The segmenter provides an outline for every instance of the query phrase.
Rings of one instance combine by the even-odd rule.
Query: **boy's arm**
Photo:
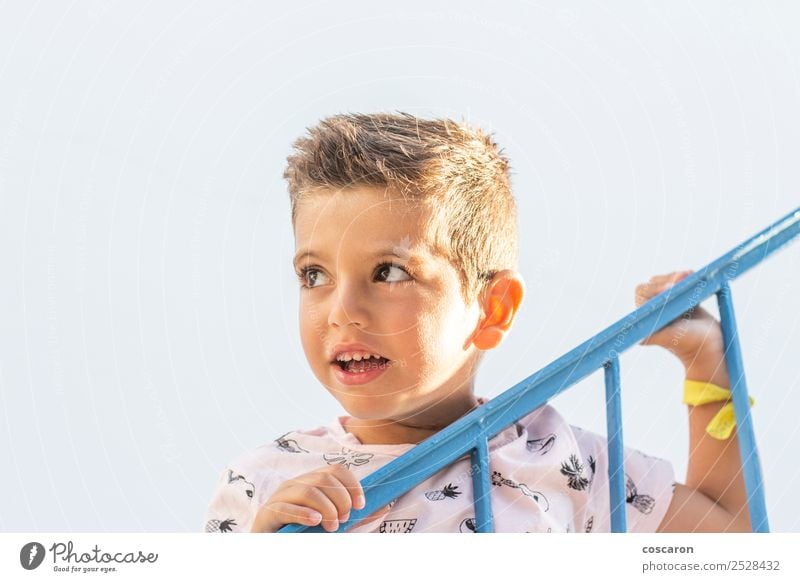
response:
[[[736,428],[727,440],[717,440],[705,432],[705,428],[717,412],[724,406],[725,402],[715,402],[696,406],[688,405],[689,429],[689,458],[685,485],[677,483],[671,504],[657,532],[750,532],[751,528]],[[724,342],[719,321],[699,306],[644,340],[643,345],[659,345],[669,350],[684,364],[686,379],[713,383],[725,389],[731,389],[724,354]],[[691,270],[653,277],[650,282],[637,286],[636,303],[640,305],[688,275]]]
[[[718,440],[705,433],[705,428],[725,402],[715,402],[697,406],[688,406],[690,444],[686,483],[677,485],[669,508],[657,532],[750,532],[751,528],[745,488],[741,470],[741,463],[736,428],[729,439]],[[713,383],[723,388],[730,389],[725,360],[721,357],[698,356],[694,361],[685,363],[687,379]]]

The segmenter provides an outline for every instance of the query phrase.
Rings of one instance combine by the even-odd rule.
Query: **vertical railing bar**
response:
[[[490,533],[494,532],[491,502],[491,489],[488,440],[486,434],[482,433],[477,439],[475,448],[471,451],[471,461],[475,516],[476,533]]]
[[[743,470],[743,475],[747,496],[752,532],[767,533],[769,529],[759,456],[755,440],[739,338],[729,281],[725,281],[717,293],[721,324],[725,346],[725,356],[730,382],[737,428],[737,434]]]
[[[606,407],[608,460],[608,468],[611,512],[611,533],[622,533],[627,531],[626,516],[626,499],[623,448],[622,419],[619,364],[618,356],[614,355],[604,364],[605,374]]]

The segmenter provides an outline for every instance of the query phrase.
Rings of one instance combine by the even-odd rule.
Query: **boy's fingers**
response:
[[[356,509],[362,509],[365,505],[364,492],[359,480],[354,473],[342,465],[337,465],[335,470],[331,473],[341,482],[341,484],[347,491],[349,495],[349,499],[350,503],[347,508],[349,510],[351,506]]]
[[[677,271],[663,275],[654,275],[648,282],[637,285],[635,289],[635,304],[639,306],[648,300],[657,295],[687,276],[693,272],[692,270],[687,270],[683,271]]]
[[[262,507],[257,514],[251,529],[251,533],[274,533],[289,523],[298,523],[304,525],[314,526],[319,524],[322,518],[320,513],[310,508],[294,504],[283,502],[276,502]]]
[[[643,284],[637,285],[635,292],[635,302],[638,307],[657,294],[655,284],[645,283]]]
[[[670,281],[675,281],[683,278],[693,272],[692,270],[684,270],[682,271],[673,271],[673,272],[661,275],[656,275],[650,278],[650,282],[657,284]]]
[[[635,289],[635,298],[637,305],[645,299],[646,293],[646,284],[638,284]]]
[[[360,496],[361,488],[359,481],[351,471],[342,465],[332,466],[333,467],[321,473],[319,487],[322,491],[335,504],[338,514],[338,520],[343,521],[349,518],[349,514],[354,506],[355,502],[354,496]]]
[[[320,486],[320,490],[329,498],[336,508],[337,516],[337,520],[344,521],[348,518],[351,511],[352,505],[351,495],[348,489],[342,481],[342,476],[337,473],[328,473],[324,478],[324,482]]]
[[[296,485],[288,488],[281,494],[281,500],[285,502],[307,507],[320,513],[323,517],[322,526],[329,531],[333,531],[337,528],[340,514],[338,509],[328,494],[316,486],[309,486],[301,484]]]

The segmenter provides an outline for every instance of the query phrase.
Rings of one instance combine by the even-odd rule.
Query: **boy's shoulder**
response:
[[[576,427],[570,425],[564,417],[548,402],[518,420],[515,424],[521,429],[525,429],[527,433],[527,449],[534,452],[546,453],[559,441],[568,443],[569,447],[573,448],[578,444],[575,433]]]
[[[333,443],[337,442],[336,433],[332,424],[323,425],[310,429],[298,429],[284,432],[268,441],[253,447],[239,454],[231,461],[231,465],[246,465],[250,466],[262,464],[272,458],[285,459],[292,456],[315,453]]]
[[[559,440],[565,449],[579,452],[582,458],[591,463],[600,458],[606,458],[608,453],[608,442],[607,437],[601,434],[570,423],[550,404],[545,404],[517,422],[528,431],[527,444],[528,450],[545,453],[552,449]],[[624,452],[627,462],[637,460],[647,465],[651,465],[666,461],[662,458],[647,454],[629,445],[624,445]]]

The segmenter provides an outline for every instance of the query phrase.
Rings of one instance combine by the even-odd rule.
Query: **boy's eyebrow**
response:
[[[382,256],[391,255],[402,259],[406,259],[418,262],[422,262],[424,259],[420,256],[416,255],[404,250],[399,252],[396,246],[394,247],[389,247],[379,250],[372,254],[373,259],[374,258]],[[303,257],[314,258],[324,258],[324,254],[318,253],[310,249],[301,249],[296,254],[293,260],[293,265],[296,267],[298,263]]]
[[[305,249],[302,249],[296,253],[293,260],[293,265],[296,266],[302,257],[315,258],[321,258],[313,251]]]

